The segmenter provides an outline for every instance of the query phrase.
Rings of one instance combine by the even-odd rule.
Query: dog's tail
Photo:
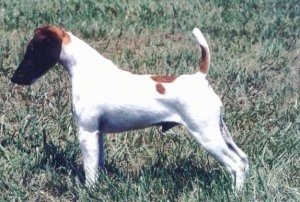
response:
[[[207,74],[209,70],[210,60],[210,56],[209,47],[206,40],[201,32],[198,28],[194,28],[193,30],[193,34],[196,38],[200,46],[202,52],[201,55],[202,55],[201,60],[199,63],[199,71],[204,74]]]

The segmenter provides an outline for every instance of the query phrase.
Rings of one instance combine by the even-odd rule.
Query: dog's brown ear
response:
[[[45,26],[43,27],[35,28],[34,33],[35,38],[43,40],[43,38],[48,36],[49,38],[54,37],[55,37],[60,40],[63,44],[66,44],[70,42],[71,40],[70,36],[63,28],[55,26]]]
[[[63,35],[64,31],[63,32],[60,28],[52,26],[45,26],[43,27],[35,28],[34,33],[33,41],[40,44],[49,45],[46,43],[51,43],[55,42],[61,44],[62,42]]]

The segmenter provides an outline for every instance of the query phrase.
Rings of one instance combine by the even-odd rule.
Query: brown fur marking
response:
[[[208,62],[209,63],[207,54],[208,50],[205,48],[201,46],[202,54],[201,60],[200,63],[200,72],[206,74],[208,73],[209,66]]]
[[[157,92],[161,94],[165,94],[166,90],[164,86],[160,83],[156,83],[156,88]]]
[[[54,32],[55,33],[62,39],[62,43],[65,44],[67,44],[71,42],[71,39],[69,35],[63,28],[52,26],[51,27],[50,25],[49,30]]]
[[[154,75],[156,76],[151,76],[151,79],[159,83],[170,83],[174,82],[174,80],[178,77],[176,76],[160,76]]]
[[[40,32],[45,33],[45,32],[49,32],[49,31],[53,33],[61,40],[64,45],[69,43],[71,42],[71,38],[70,36],[63,28],[54,26],[45,26],[40,28],[39,28],[35,30],[35,34],[39,34]]]

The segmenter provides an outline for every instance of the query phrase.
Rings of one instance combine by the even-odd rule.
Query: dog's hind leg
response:
[[[235,187],[238,191],[242,186],[246,177],[248,169],[248,161],[247,157],[235,144],[232,140],[229,133],[226,134],[228,138],[224,138],[222,130],[227,130],[224,126],[226,127],[223,122],[223,129],[219,127],[221,126],[215,121],[209,121],[204,125],[198,127],[194,125],[187,126],[192,134],[199,143],[217,160],[222,164],[231,175],[233,180],[235,184]]]
[[[248,171],[248,158],[246,154],[236,145],[232,138],[232,137],[229,132],[226,125],[223,120],[221,116],[220,118],[220,127],[221,133],[228,147],[229,148],[239,156],[246,164],[246,168],[245,169],[247,173]]]
[[[231,136],[222,118],[220,118],[220,130],[225,142],[226,142],[227,147],[230,149],[232,154],[239,156],[241,162],[244,166],[244,172],[236,172],[235,175],[235,179],[236,187],[241,187],[246,177],[245,173],[247,174],[249,169],[248,158],[246,154],[236,145]]]

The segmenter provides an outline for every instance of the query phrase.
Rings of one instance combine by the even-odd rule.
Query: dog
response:
[[[33,38],[29,43],[23,59],[11,79],[12,82],[21,85],[31,85],[57,63],[63,66],[70,75],[72,84],[72,99],[75,117],[79,133],[79,140],[83,158],[87,186],[94,185],[98,178],[97,169],[104,166],[104,134],[109,133],[115,133],[155,126],[161,126],[162,133],[177,125],[184,125],[197,141],[218,161],[225,167],[232,177],[234,186],[237,190],[241,189],[247,176],[249,164],[247,156],[234,142],[222,118],[222,103],[209,84],[207,78],[210,62],[210,53],[208,44],[200,30],[196,27],[192,32],[196,39],[201,50],[201,59],[199,63],[199,70],[195,74],[175,76],[139,75],[120,69],[111,61],[100,54],[88,44],[62,28],[54,26],[45,26],[35,29]]]

